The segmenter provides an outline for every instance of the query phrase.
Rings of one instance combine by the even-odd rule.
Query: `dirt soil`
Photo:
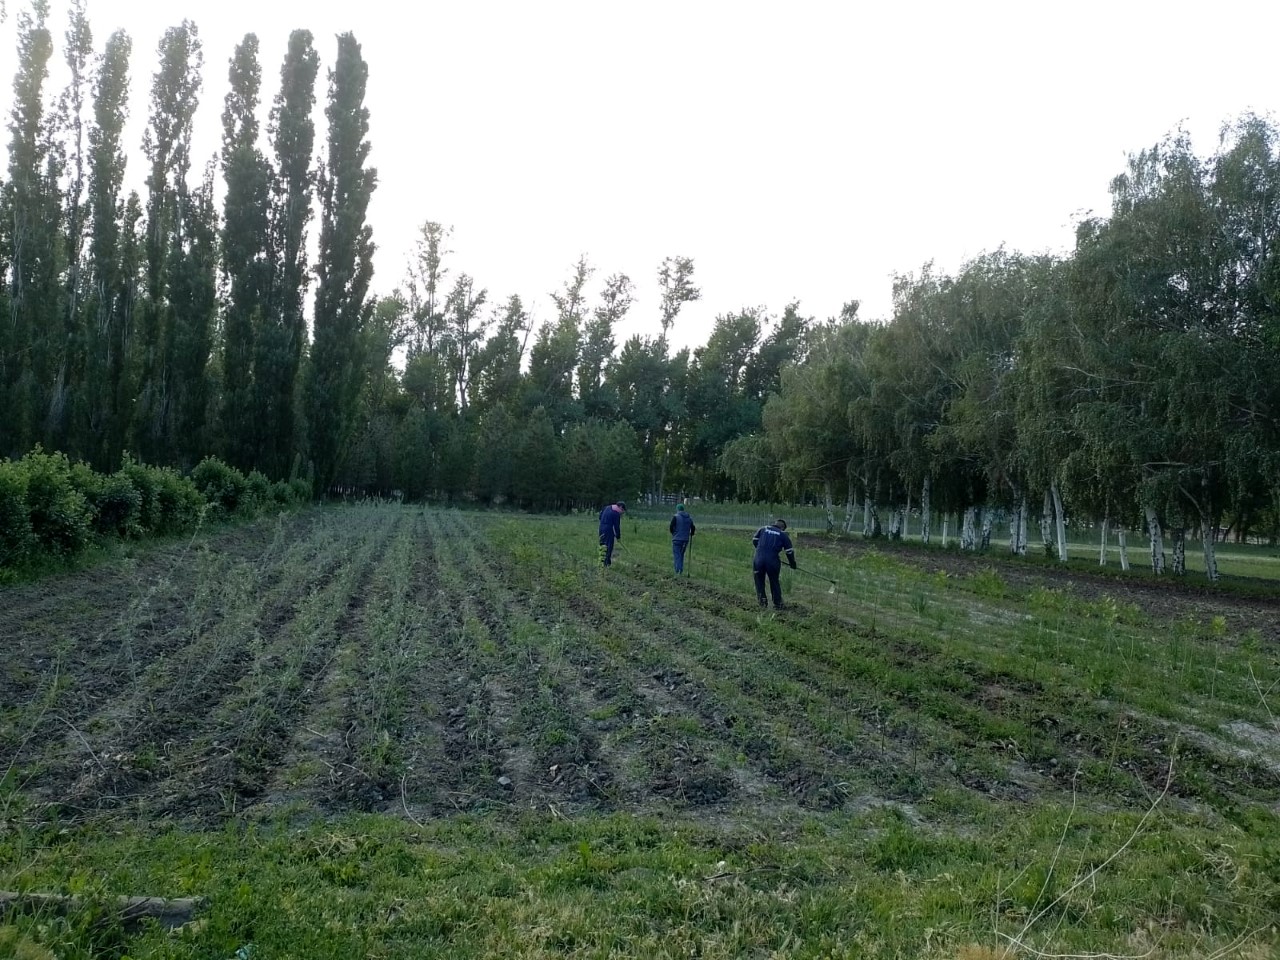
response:
[[[575,569],[541,552],[496,542],[484,520],[444,511],[364,507],[318,511],[213,534],[206,541],[154,549],[140,560],[5,590],[0,601],[0,811],[39,824],[117,817],[207,824],[289,810],[311,815],[369,809],[421,819],[482,810],[617,811],[729,818],[895,805],[911,818],[915,804],[942,786],[1016,803],[1045,791],[1069,792],[1082,762],[1111,770],[1093,789],[1106,803],[1141,805],[1162,780],[1169,732],[1028,679],[950,657],[926,636],[880,632],[830,609],[797,608],[764,617],[749,596],[633,564]],[[1164,616],[1218,616],[1277,641],[1277,603],[1002,563],[1001,574],[1013,586],[1064,580],[1082,597],[1107,594]],[[1280,771],[1260,770],[1249,758],[1214,755],[1209,744],[1200,757],[1183,755],[1198,777],[1180,788],[1189,802],[1230,803],[1280,792]],[[876,544],[873,548],[929,569],[968,574],[999,561]],[[871,545],[814,539],[810,544],[857,555]]]

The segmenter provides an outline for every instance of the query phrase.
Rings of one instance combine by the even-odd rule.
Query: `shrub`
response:
[[[312,483],[307,479],[300,477],[294,477],[289,481],[289,485],[293,492],[293,499],[295,503],[300,504],[308,503],[312,497]]]
[[[213,509],[219,519],[229,518],[244,508],[251,508],[249,502],[249,482],[239,471],[215,457],[206,457],[192,471],[190,478],[199,492]]]
[[[271,504],[273,500],[271,481],[263,474],[255,469],[248,474],[246,480],[248,499],[253,510],[261,509]]]
[[[92,514],[85,496],[72,484],[70,463],[64,454],[46,454],[38,447],[20,462],[27,476],[27,501],[31,530],[40,546],[50,553],[69,556],[81,551],[90,541]]]
[[[142,530],[142,493],[135,487],[127,473],[122,470],[110,475],[99,474],[82,462],[71,467],[71,483],[86,498],[93,515],[93,530],[101,536],[116,536],[122,538],[141,535]]]
[[[294,502],[294,492],[289,483],[285,481],[278,481],[271,485],[271,494],[273,502],[279,506],[291,506]]]
[[[148,468],[155,481],[155,493],[157,508],[157,525],[151,529],[156,534],[177,534],[189,529],[198,523],[206,507],[206,500],[191,480],[183,477],[171,468]]]
[[[35,543],[30,523],[26,496],[27,492],[27,478],[21,464],[4,459],[0,464],[0,567],[14,567],[24,560]]]
[[[192,527],[199,520],[205,505],[204,499],[193,483],[170,468],[161,468],[145,465],[131,459],[126,455],[119,474],[124,476],[138,492],[140,497],[139,524],[141,533],[159,535],[180,533]]]

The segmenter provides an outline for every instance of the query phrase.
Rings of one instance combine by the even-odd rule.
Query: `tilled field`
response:
[[[653,556],[625,552],[608,572],[589,564],[590,550],[548,549],[534,526],[446,511],[364,507],[310,513],[227,533],[202,546],[171,546],[132,569],[74,576],[9,591],[0,636],[0,757],[10,768],[8,802],[36,823],[110,816],[199,822],[277,811],[386,811],[417,819],[497,807],[573,812],[696,810],[701,817],[860,809],[888,803],[912,815],[912,805],[941,791],[971,792],[1013,804],[1046,793],[1077,791],[1104,803],[1141,806],[1164,789],[1177,750],[1171,797],[1225,811],[1280,797],[1280,767],[1271,753],[1185,723],[1204,703],[1151,715],[1132,697],[1071,687],[1044,657],[1014,649],[1029,642],[1027,618],[973,596],[961,621],[938,619],[932,600],[898,570],[859,578],[863,597],[805,592],[802,609],[761,616],[748,592],[732,589],[731,563],[716,551],[697,558],[699,579],[673,579]],[[1042,618],[1033,631],[1042,645],[1058,628]],[[1256,695],[1235,690],[1242,707]]]

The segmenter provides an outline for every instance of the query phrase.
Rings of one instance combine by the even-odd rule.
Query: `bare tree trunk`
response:
[[[833,533],[835,528],[831,484],[829,479],[824,481],[824,508],[828,534]]]
[[[853,532],[855,503],[854,496],[854,485],[851,477],[847,479],[846,491],[845,516],[843,527],[843,533],[850,534]]]
[[[1109,517],[1104,517],[1101,527],[1101,541],[1099,561],[1099,566],[1106,566],[1108,558],[1109,522]]]
[[[1144,511],[1146,519],[1150,545],[1150,556],[1153,573],[1159,575],[1165,573],[1165,555],[1162,531],[1158,516],[1154,507],[1149,505],[1144,505]]]
[[[868,492],[865,499],[864,514],[864,537],[873,538],[878,538],[882,532],[876,504]]]
[[[901,511],[899,507],[893,505],[890,512],[890,524],[888,534],[889,540],[897,540],[901,539]]]
[[[1050,486],[1055,514],[1055,522],[1059,561],[1065,563],[1068,559],[1067,545],[1066,540],[1064,511],[1060,491],[1055,480]]]
[[[941,544],[944,549],[948,546],[949,532],[950,513],[947,512],[942,515],[942,523]]]
[[[1027,551],[1028,541],[1028,517],[1029,509],[1025,492],[1022,496],[1019,511],[1018,536],[1018,545],[1017,552],[1019,556],[1025,556]]]
[[[1120,564],[1122,571],[1129,571],[1130,567],[1127,546],[1127,528],[1122,525],[1117,530]]]
[[[992,528],[994,516],[994,509],[988,504],[982,510],[981,533],[980,548],[984,553],[989,549],[992,532]]]
[[[1174,547],[1172,569],[1174,575],[1183,576],[1186,572],[1186,542],[1185,527],[1180,526],[1173,528]]]
[[[960,542],[961,550],[971,551],[975,549],[977,544],[976,507],[970,506],[964,510]]]
[[[1206,524],[1206,534],[1202,540],[1206,577],[1212,582],[1218,582],[1219,574],[1216,556],[1217,523],[1215,521],[1212,525]]]
[[[901,535],[903,540],[909,539],[909,521],[911,509],[911,492],[908,484],[906,495],[906,505],[903,513]]]
[[[1051,531],[1053,515],[1053,506],[1050,492],[1047,488],[1044,492],[1040,524],[1040,528],[1043,546],[1043,553],[1047,557],[1052,555],[1052,536]]]
[[[921,507],[922,513],[922,542],[926,545],[930,543],[931,523],[931,506],[930,502],[931,488],[931,478],[927,475],[923,482]]]

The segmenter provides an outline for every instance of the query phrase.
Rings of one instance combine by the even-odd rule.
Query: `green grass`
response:
[[[1268,745],[1280,688],[1277,651],[1216,616],[1166,618],[1105,595],[1080,596],[1049,567],[1042,582],[1015,581],[997,565],[962,575],[929,572],[908,554],[799,548],[799,561],[839,586],[784,573],[788,613],[761,612],[754,606],[749,530],[700,525],[686,577],[673,576],[665,519],[629,516],[613,568],[596,565],[594,518],[530,518],[377,506],[313,512],[307,531],[262,537],[262,555],[223,558],[213,549],[172,589],[177,611],[167,634],[146,631],[120,598],[140,668],[135,681],[74,639],[100,628],[39,619],[17,643],[0,683],[15,692],[0,717],[0,888],[81,894],[95,904],[120,894],[208,897],[208,912],[188,931],[124,933],[94,906],[67,917],[13,915],[7,941],[60,957],[227,958],[247,945],[255,957],[982,957],[1099,954],[1166,957],[1271,956],[1280,944],[1280,731]],[[133,748],[140,775],[132,808],[99,793],[77,809],[51,804],[41,779],[85,761],[84,745],[107,764],[118,742]],[[157,815],[169,776],[180,792],[207,784],[229,798],[219,813]],[[220,757],[227,730],[241,730],[229,768],[261,779],[216,781],[198,762]],[[59,635],[64,666],[56,685],[34,656],[43,629]],[[348,766],[383,791],[364,814],[340,788]],[[162,699],[167,677],[200,700],[200,716],[188,717]],[[68,579],[66,609],[91,614]],[[93,684],[103,670],[120,680],[116,694]],[[209,682],[192,685],[193,663],[205,664]]]
[[[174,935],[155,930],[128,941],[110,926],[97,928],[94,950],[137,957],[225,957],[251,943],[256,955],[320,958],[378,957],[739,956],[951,956],[966,943],[1001,944],[1001,934],[1076,951],[1107,943],[1123,952],[1192,957],[1257,929],[1253,942],[1267,941],[1267,916],[1246,895],[1276,890],[1275,850],[1242,829],[1221,833],[1211,822],[1184,817],[1185,835],[1176,842],[1135,814],[1090,815],[1047,804],[1010,819],[993,808],[966,809],[965,820],[975,832],[940,831],[936,823],[914,824],[892,809],[800,819],[774,827],[746,824],[713,827],[620,815],[568,821],[532,814],[414,824],[394,817],[347,818],[299,829],[277,822],[191,836],[183,831],[116,831],[6,840],[3,857],[33,864],[28,876],[90,897],[127,889],[209,897],[208,915],[189,933]],[[63,958],[91,957],[83,942],[93,917],[83,916],[75,924],[18,922]]]

